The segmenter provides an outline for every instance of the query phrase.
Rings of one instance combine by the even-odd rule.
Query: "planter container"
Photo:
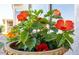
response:
[[[7,56],[8,55],[62,55],[67,51],[69,50],[63,47],[61,47],[57,49],[46,51],[36,52],[32,52],[22,51],[16,50],[10,47],[10,45],[13,43],[8,43],[3,49]]]

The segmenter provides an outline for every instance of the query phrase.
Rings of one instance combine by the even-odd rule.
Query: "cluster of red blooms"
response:
[[[40,44],[36,46],[36,51],[48,51],[48,47],[46,43],[40,43]]]
[[[18,21],[23,21],[27,20],[27,18],[29,15],[28,11],[21,11],[19,15],[17,15]]]

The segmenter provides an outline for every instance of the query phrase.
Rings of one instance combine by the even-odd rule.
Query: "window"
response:
[[[48,5],[49,7],[49,4],[33,4],[32,7],[33,10],[37,10],[42,9],[43,10],[43,14],[41,15],[43,18],[44,14],[46,14],[49,9]]]
[[[59,9],[61,12],[63,18],[65,19],[69,19],[73,20],[74,18],[74,5],[72,4],[53,4],[52,7],[52,9]]]
[[[13,7],[14,20],[14,25],[16,25],[18,23],[17,16],[18,15],[20,11],[27,10],[28,10],[28,5],[26,4],[16,4],[12,5]]]

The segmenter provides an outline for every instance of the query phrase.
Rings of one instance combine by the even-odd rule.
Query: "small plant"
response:
[[[25,11],[21,11],[17,17],[19,22],[20,22],[20,23],[13,27],[9,33],[7,35],[7,40],[10,42],[14,42],[13,45],[14,48],[19,50],[30,51],[38,51],[36,52],[41,51],[46,51],[55,49],[60,47],[71,48],[71,44],[74,42],[72,37],[74,30],[74,25],[72,21],[70,20],[64,20],[62,16],[61,17],[61,12],[57,9],[53,9],[55,10],[51,10],[47,12],[48,13],[44,15],[44,17],[39,16],[43,13],[43,10],[36,10],[32,11],[34,10]],[[54,17],[56,19],[60,19],[56,21],[58,22],[53,21]],[[51,20],[50,22],[49,18],[50,16]],[[58,32],[62,31],[61,32],[61,33]]]

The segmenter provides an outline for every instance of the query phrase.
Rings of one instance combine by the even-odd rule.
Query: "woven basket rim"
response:
[[[4,48],[5,49],[9,51],[13,51],[19,53],[26,53],[24,54],[29,53],[30,54],[31,53],[35,53],[33,54],[40,53],[46,53],[59,50],[62,49],[67,50],[65,51],[69,50],[67,49],[63,47],[62,47],[55,49],[46,51],[34,52],[25,51],[21,51],[14,49],[10,47],[10,44],[14,43],[12,42],[7,44],[6,44]]]

